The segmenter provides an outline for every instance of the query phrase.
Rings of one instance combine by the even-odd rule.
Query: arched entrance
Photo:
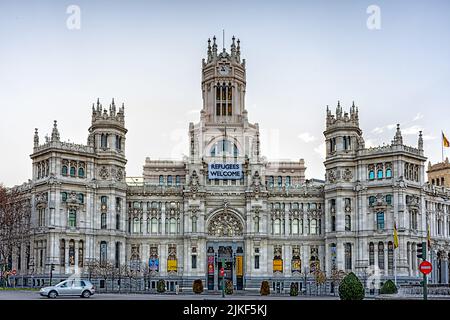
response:
[[[208,290],[222,290],[222,286],[227,280],[232,282],[234,290],[242,290],[244,287],[244,244],[243,239],[244,223],[238,213],[226,208],[216,211],[207,222],[208,239],[206,251],[207,253],[207,284]],[[224,271],[224,275],[219,275],[222,267]]]

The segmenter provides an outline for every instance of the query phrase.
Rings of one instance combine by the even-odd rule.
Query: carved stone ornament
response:
[[[99,176],[103,179],[105,180],[109,178],[109,173],[108,169],[104,166],[99,170]]]
[[[213,217],[209,224],[208,230],[208,234],[212,236],[224,237],[241,236],[243,235],[243,227],[241,223],[237,217],[234,214],[224,211]]]
[[[124,177],[122,169],[118,169],[116,173],[115,179],[118,181],[122,181],[123,179],[123,175]]]
[[[344,181],[351,181],[353,179],[353,175],[351,169],[347,168],[343,171],[342,177]]]

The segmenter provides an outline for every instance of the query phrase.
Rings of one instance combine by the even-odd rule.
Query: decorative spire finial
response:
[[[38,128],[35,128],[34,139],[34,147],[38,147],[39,145],[39,141]]]
[[[54,120],[54,123],[51,137],[51,141],[53,142],[60,141],[60,136],[57,126],[57,120]]]

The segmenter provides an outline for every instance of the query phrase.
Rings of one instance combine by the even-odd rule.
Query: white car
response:
[[[65,280],[54,286],[52,286],[41,288],[40,292],[39,292],[41,296],[46,296],[49,298],[55,298],[58,296],[79,296],[84,298],[88,298],[95,293],[95,286],[88,280],[71,279],[69,280]]]

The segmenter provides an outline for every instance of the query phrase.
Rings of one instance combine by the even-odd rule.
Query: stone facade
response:
[[[124,105],[117,110],[114,99],[107,110],[98,100],[92,107],[92,121],[86,146],[62,142],[55,122],[51,137],[41,145],[37,129],[34,138],[32,181],[22,186],[30,196],[34,229],[29,256],[23,249],[22,256],[27,256],[28,263],[14,264],[20,276],[47,279],[52,264],[56,265],[53,276],[61,278],[77,273],[88,276],[87,265],[93,261],[108,262],[115,267],[125,264],[143,278],[145,273],[150,279],[145,287],[153,288],[157,279],[166,279],[172,291],[176,283],[190,288],[194,279],[202,279],[209,290],[218,290],[220,286],[219,269],[224,266],[225,277],[232,280],[237,290],[259,288],[261,280],[270,280],[276,292],[288,289],[291,282],[303,283],[306,274],[308,281],[312,279],[312,271],[320,269],[330,276],[333,270],[353,271],[364,278],[372,268],[380,267],[382,278],[393,278],[395,258],[398,281],[419,281],[416,244],[427,240],[427,226],[431,227],[432,261],[435,265],[432,282],[448,283],[450,190],[436,187],[425,181],[423,140],[420,132],[417,148],[404,145],[399,125],[391,143],[383,147],[366,148],[359,122],[359,109],[353,105],[345,113],[339,103],[334,114],[327,107],[325,135],[326,147],[325,180],[305,180],[305,161],[270,162],[260,153],[259,125],[249,122],[245,106],[246,76],[245,59],[241,59],[240,43],[233,38],[230,52],[218,52],[215,38],[208,42],[207,57],[202,64],[202,87],[203,107],[200,113],[200,123],[189,123],[189,154],[179,161],[145,160],[142,177],[126,177],[126,134]],[[242,165],[243,179],[213,180],[208,178],[208,163],[237,163]],[[398,228],[399,248],[394,251],[393,244],[394,223]]]

